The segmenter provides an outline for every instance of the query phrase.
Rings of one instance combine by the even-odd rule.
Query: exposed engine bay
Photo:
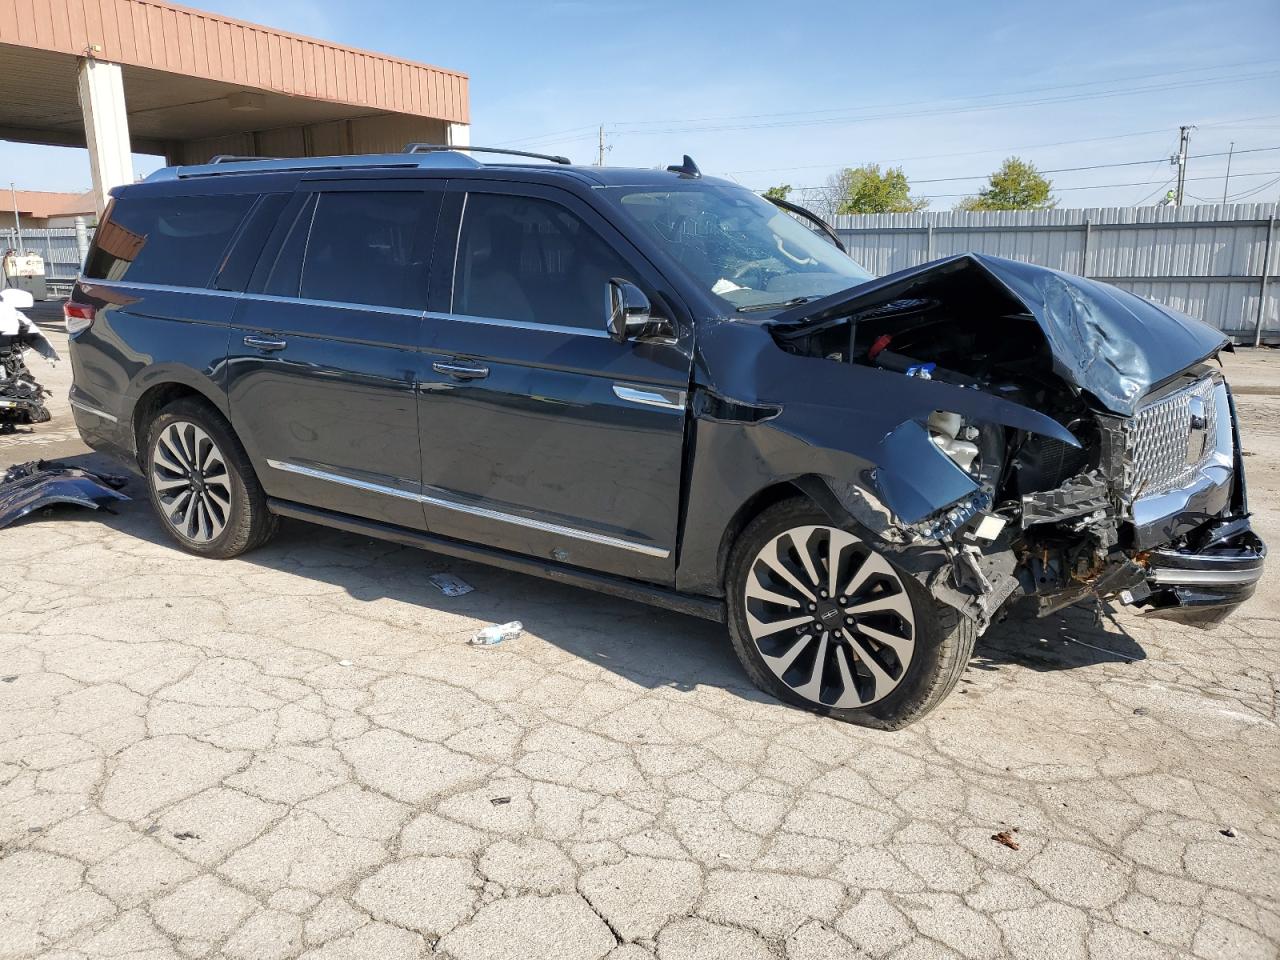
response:
[[[1191,356],[1192,365],[1153,385],[1148,363],[1126,364],[1131,348],[1108,330],[1092,283],[1032,267],[1036,297],[1022,295],[1012,270],[1007,278],[992,270],[1010,262],[968,257],[947,261],[804,318],[781,317],[771,330],[780,348],[794,355],[872,368],[885,376],[912,378],[975,391],[1045,415],[1066,430],[1056,436],[945,407],[942,401],[920,424],[932,445],[973,484],[971,492],[919,519],[899,516],[876,531],[905,551],[936,544],[951,562],[931,572],[927,584],[936,596],[986,626],[1010,600],[1019,599],[1042,616],[1082,600],[1114,598],[1159,612],[1184,614],[1201,599],[1175,578],[1163,589],[1154,568],[1166,553],[1199,550],[1206,523],[1222,525],[1247,516],[1242,481],[1234,481],[1234,425],[1224,381],[1206,361],[1217,349]],[[1222,548],[1261,556],[1266,551],[1245,523]],[[1063,363],[1064,340],[1088,362]],[[1158,503],[1180,514],[1154,517]],[[1184,486],[1201,497],[1179,501]],[[919,471],[937,469],[917,456]],[[887,504],[893,491],[881,480]]]

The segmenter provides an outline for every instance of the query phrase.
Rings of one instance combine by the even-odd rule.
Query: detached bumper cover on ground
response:
[[[0,480],[0,528],[4,528],[13,522],[39,509],[56,504],[68,504],[96,509],[103,503],[130,499],[118,490],[127,483],[123,477],[95,474],[85,470],[55,462],[33,461],[10,467]]]

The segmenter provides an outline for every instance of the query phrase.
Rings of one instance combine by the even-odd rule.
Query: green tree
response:
[[[859,214],[917,212],[929,206],[929,200],[911,196],[909,182],[901,167],[890,167],[882,172],[879,164],[870,163],[854,168],[847,168],[831,177],[828,184],[832,212],[838,214]]]
[[[771,187],[765,190],[763,194],[764,198],[771,200],[776,199],[783,200],[787,200],[792,189],[792,185],[786,184]]]
[[[1057,204],[1057,198],[1051,196],[1052,184],[1035,166],[1016,157],[1009,157],[989,178],[988,185],[975,196],[965,198],[957,205],[957,209],[968,211],[1035,210],[1053,209]]]

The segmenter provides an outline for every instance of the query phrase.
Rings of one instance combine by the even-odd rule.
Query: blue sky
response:
[[[1253,149],[1234,158],[1230,194],[1242,195],[1280,177],[1280,144],[1280,4],[1273,0],[1045,3],[1040,0],[893,4],[816,0],[803,4],[653,0],[473,0],[469,3],[305,0],[208,0],[203,8],[318,37],[469,72],[474,144],[516,145],[594,161],[597,125],[605,124],[611,164],[655,166],[691,153],[705,172],[730,176],[749,187],[820,185],[838,167],[869,161],[899,164],[938,210],[982,185],[982,179],[918,182],[987,173],[1014,152],[1046,169],[1125,163],[1132,165],[1052,174],[1062,206],[1130,205],[1162,194],[1180,123],[1195,123],[1191,154]],[[0,179],[31,188],[72,189],[88,185],[84,152],[0,143]],[[1188,193],[1207,200],[1221,200],[1226,157],[1203,157],[1190,163]],[[1242,200],[1276,200],[1279,181]],[[155,158],[138,158],[139,173],[159,165]]]

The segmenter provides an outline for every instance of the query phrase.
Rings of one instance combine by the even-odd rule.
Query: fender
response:
[[[710,324],[700,343],[694,377],[719,378],[709,386],[719,395],[741,404],[771,407],[777,414],[756,424],[758,430],[787,434],[801,449],[788,449],[785,461],[774,460],[774,471],[779,477],[812,472],[861,484],[903,521],[912,524],[976,491],[976,484],[930,442],[924,424],[935,409],[961,413],[969,421],[990,423],[1051,437],[1078,448],[1079,442],[1063,425],[1038,411],[980,391],[863,366],[794,355],[783,350],[756,324],[729,321]],[[756,449],[767,450],[771,444],[756,442]]]
[[[124,408],[131,424],[138,400],[151,388],[168,384],[179,384],[195,391],[205,398],[229,419],[229,406],[224,388],[209,376],[178,363],[160,363],[142,368],[140,372],[130,383],[124,398]],[[214,371],[215,376],[219,376],[221,371]]]

